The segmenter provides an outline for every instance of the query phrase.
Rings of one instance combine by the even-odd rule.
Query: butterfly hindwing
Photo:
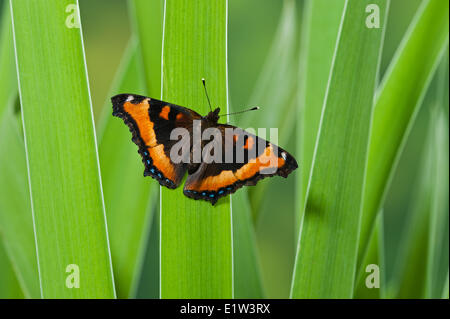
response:
[[[187,169],[187,164],[183,163],[173,163],[170,157],[170,150],[173,144],[178,142],[170,139],[170,134],[174,128],[182,127],[191,132],[192,120],[201,118],[201,116],[192,110],[179,106],[143,96],[131,94],[120,94],[112,97],[113,109],[113,115],[122,118],[129,128],[132,134],[132,141],[137,145],[145,167],[144,175],[153,177],[163,186],[170,188],[176,188],[180,183]]]
[[[276,175],[287,177],[291,172],[297,168],[297,164],[295,160],[289,153],[275,145],[265,140],[234,126],[218,124],[217,127],[221,131],[223,143],[222,142],[221,155],[222,159],[220,163],[214,162],[210,163],[202,162],[200,166],[196,172],[188,176],[184,188],[184,194],[188,197],[195,199],[203,199],[215,204],[219,198],[233,193],[238,189],[245,185],[255,185],[261,179]]]

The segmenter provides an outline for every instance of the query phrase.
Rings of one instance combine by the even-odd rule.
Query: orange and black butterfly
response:
[[[218,199],[233,193],[240,188],[246,185],[255,185],[260,179],[276,175],[286,177],[298,167],[296,160],[289,153],[277,146],[265,140],[234,126],[218,123],[220,108],[216,109],[203,116],[190,109],[144,96],[129,94],[120,94],[112,97],[113,115],[121,118],[128,126],[132,134],[132,141],[137,145],[145,167],[144,176],[151,176],[163,186],[174,189],[179,186],[187,171],[188,176],[184,185],[184,195],[193,199],[202,199],[210,202],[214,205]],[[198,144],[203,151],[200,158],[195,152],[197,122],[200,136],[208,130],[217,133],[221,140],[201,140]],[[179,133],[177,137],[171,136],[177,128]],[[209,145],[210,151],[205,152]],[[176,148],[177,152],[172,151]]]

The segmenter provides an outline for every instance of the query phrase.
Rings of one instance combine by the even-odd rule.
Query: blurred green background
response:
[[[296,25],[290,55],[281,55],[273,61],[268,61],[273,44],[277,42],[277,30],[281,21],[284,2],[279,0],[229,0],[228,58],[229,72],[229,94],[232,109],[236,110],[255,104],[254,98],[257,84],[267,63],[285,63],[293,70],[299,70],[299,49],[303,8],[303,1],[294,1],[294,17]],[[288,298],[296,249],[295,212],[295,177],[287,179],[274,178],[268,183],[266,195],[257,202],[259,215],[253,215],[265,289],[268,298]],[[116,71],[129,41],[132,30],[132,22],[129,17],[127,1],[121,0],[80,0],[80,6],[90,85],[94,110],[94,116],[97,121],[105,103]],[[413,127],[391,185],[384,207],[384,221],[385,277],[387,281],[395,281],[397,259],[402,253],[402,239],[407,229],[419,179],[421,160],[426,149],[425,141],[435,96],[441,81],[434,80],[427,94],[422,108]],[[381,64],[381,77],[385,71],[421,0],[393,0],[391,3]],[[152,226],[143,275],[139,288],[138,298],[158,298],[157,240]],[[298,157],[295,140],[295,128],[279,138],[280,145]],[[298,81],[298,73],[292,72],[280,78],[277,87],[289,87]],[[274,112],[274,106],[264,99],[256,102],[261,108],[260,113]],[[230,118],[232,124],[245,123],[246,114]],[[14,279],[11,273],[3,272],[0,275],[1,282]],[[295,117],[294,111],[278,115],[287,118]],[[447,268],[448,266],[448,244],[438,248],[447,251]],[[298,97],[287,99],[295,107]],[[448,239],[448,216],[447,214],[446,231]],[[445,79],[448,83],[448,67]],[[1,249],[0,258],[5,258]]]

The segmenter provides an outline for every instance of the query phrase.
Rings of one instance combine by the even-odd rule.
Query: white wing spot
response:
[[[286,160],[287,157],[285,152],[282,152],[281,155],[284,160]]]
[[[134,96],[130,95],[129,95],[126,100],[128,102],[132,101],[133,99],[134,101]]]

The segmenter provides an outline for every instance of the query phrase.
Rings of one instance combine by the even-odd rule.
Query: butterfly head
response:
[[[214,111],[210,111],[205,117],[205,119],[209,122],[213,124],[217,124],[218,120],[219,120],[219,116],[220,108],[216,108]]]

